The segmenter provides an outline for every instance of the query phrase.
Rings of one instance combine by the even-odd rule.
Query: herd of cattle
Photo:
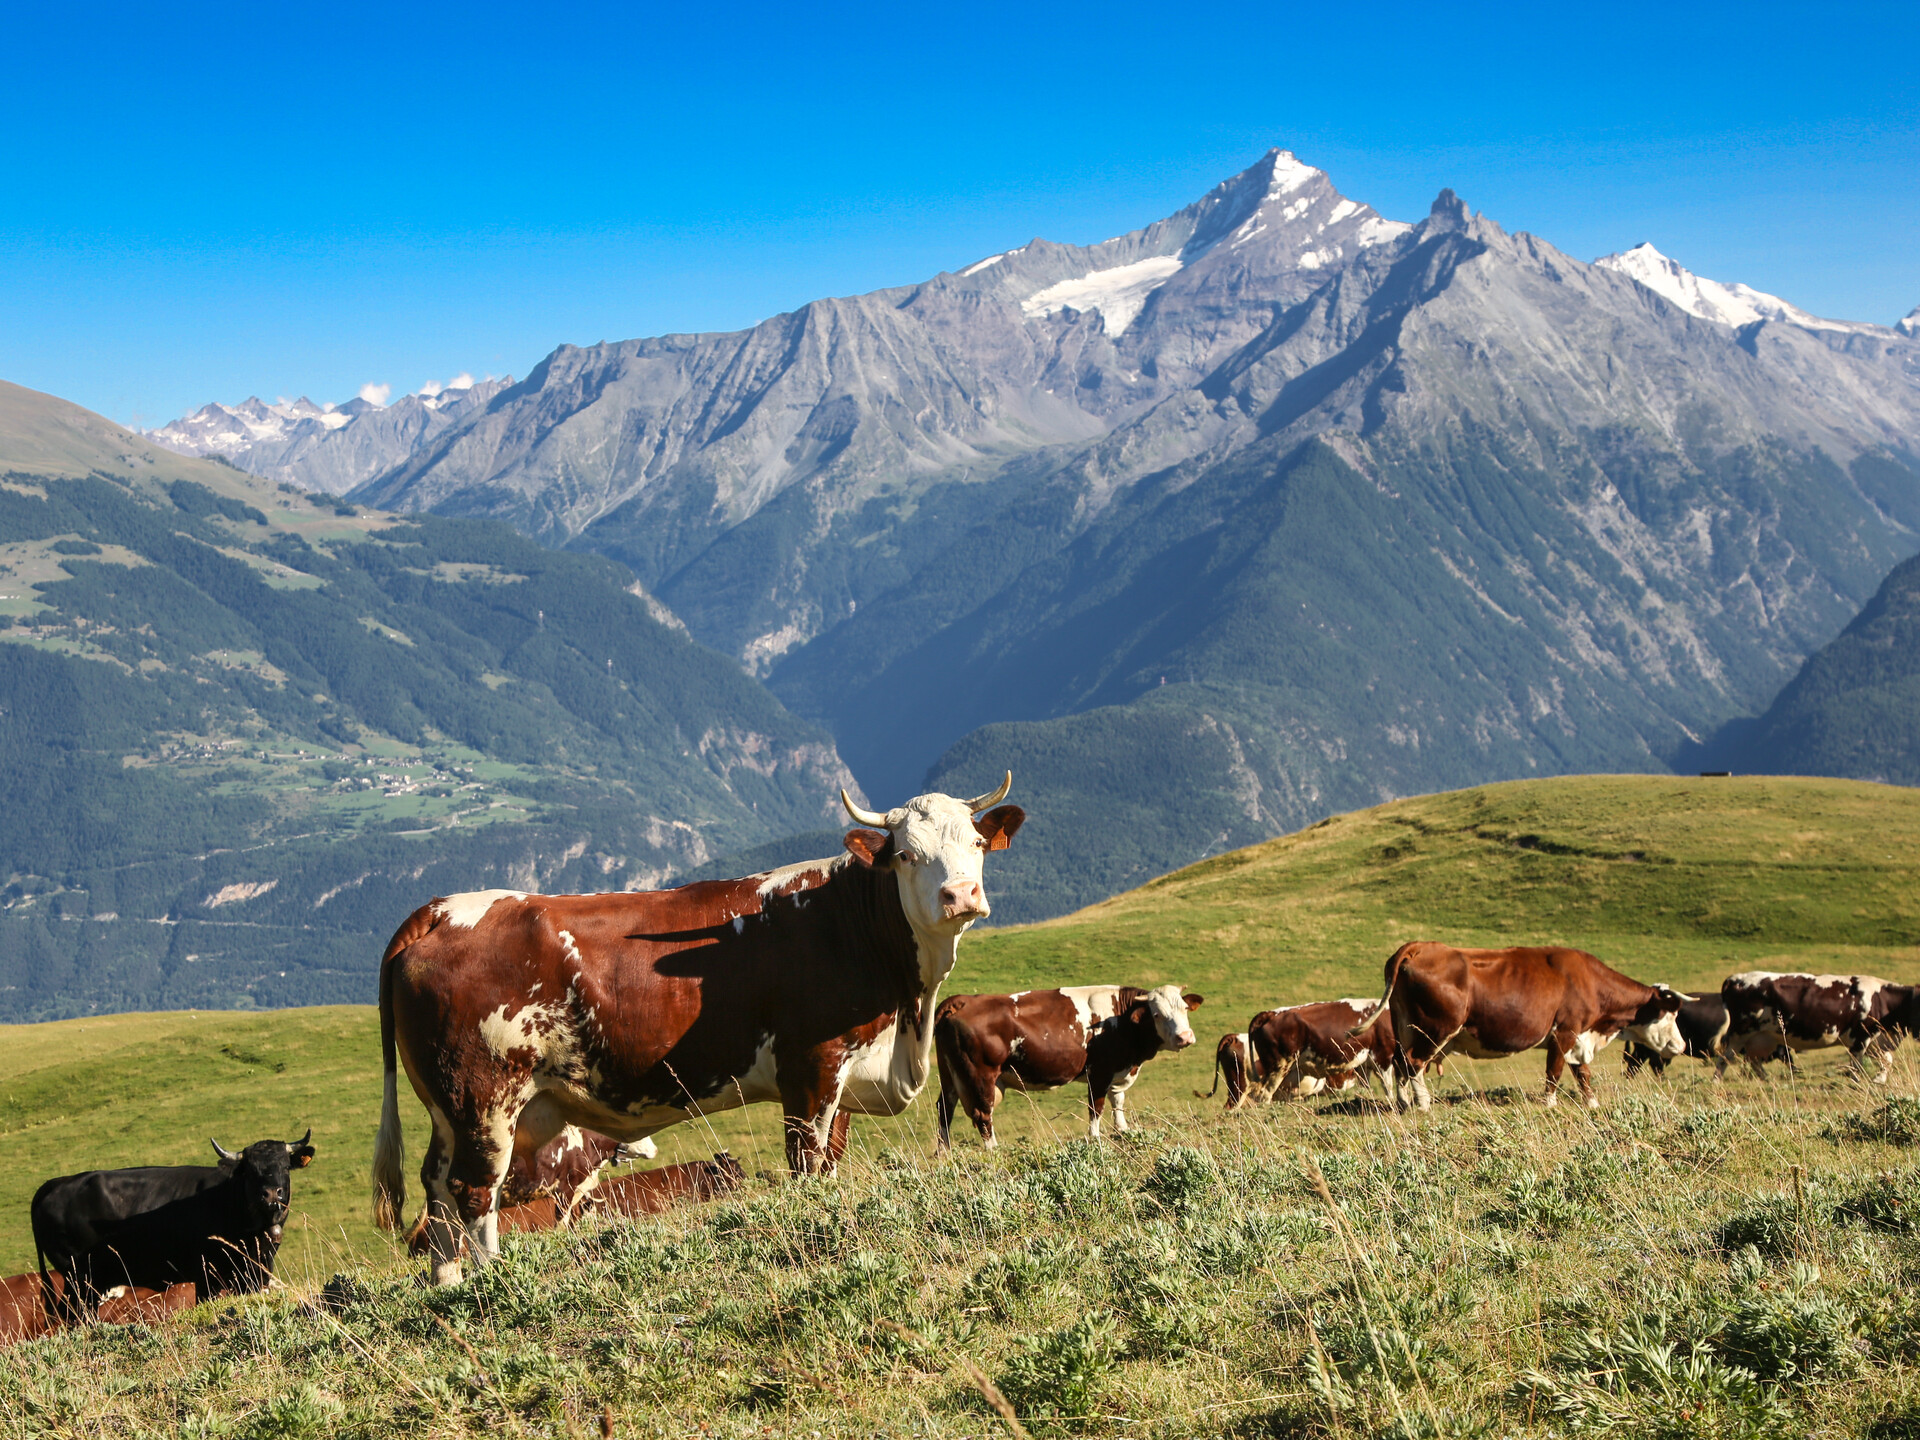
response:
[[[984,855],[1007,846],[1025,819],[1000,788],[970,801],[930,793],[882,814],[840,798],[856,822],[839,857],[663,891],[553,897],[499,889],[437,899],[408,917],[385,949],[378,982],[384,1085],[373,1172],[375,1223],[398,1230],[405,1201],[397,1077],[402,1066],[432,1125],[421,1173],[427,1202],[407,1241],[442,1285],[497,1255],[500,1233],[572,1224],[583,1215],[639,1216],[735,1189],[745,1177],[731,1157],[607,1178],[608,1167],[655,1152],[649,1137],[673,1125],[758,1101],[782,1105],[788,1164],[796,1176],[831,1173],[845,1149],[851,1115],[897,1115],[939,1070],[938,1145],[948,1146],[954,1111],[963,1109],[990,1148],[1002,1095],[1087,1082],[1090,1132],[1127,1129],[1125,1096],[1151,1057],[1195,1044],[1190,1016],[1203,999],[1178,987],[1085,986],[937,999],[965,931],[991,913],[982,884]],[[1218,1043],[1213,1095],[1225,1077],[1229,1105],[1346,1089],[1373,1075],[1396,1106],[1431,1107],[1427,1076],[1453,1054],[1494,1059],[1544,1049],[1548,1105],[1569,1065],[1586,1102],[1596,1105],[1589,1067],[1599,1048],[1623,1036],[1629,1071],[1685,1055],[1754,1066],[1804,1050],[1846,1044],[1858,1071],[1884,1080],[1893,1048],[1920,1025],[1920,989],[1873,978],[1752,972],[1727,978],[1717,999],[1639,983],[1572,948],[1467,949],[1415,941],[1390,956],[1380,998],[1315,1002],[1266,1011]],[[211,1166],[98,1171],[47,1182],[32,1201],[39,1274],[0,1281],[0,1342],[87,1319],[139,1319],[216,1294],[255,1291],[269,1284],[290,1201],[290,1171],[312,1162],[311,1132],[300,1142],[262,1141]]]

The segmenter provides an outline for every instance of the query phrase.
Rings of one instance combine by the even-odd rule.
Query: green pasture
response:
[[[1852,782],[1809,779],[1681,779],[1631,776],[1519,782],[1394,802],[1205,862],[1060,921],[971,935],[946,993],[1100,981],[1178,982],[1205,995],[1196,1050],[1152,1063],[1134,1093],[1133,1108],[1172,1117],[1201,1107],[1191,1092],[1210,1085],[1212,1039],[1268,1005],[1379,992],[1382,962],[1398,943],[1421,936],[1475,943],[1563,942],[1585,947],[1639,978],[1709,989],[1731,970],[1759,967],[1852,971],[1920,981],[1920,791]],[[230,1147],[313,1128],[319,1159],[296,1179],[297,1223],[282,1264],[329,1274],[343,1255],[385,1256],[389,1242],[367,1224],[369,1166],[380,1092],[377,1018],[371,1007],[335,1006],[264,1012],[183,1012],[110,1016],[0,1029],[0,1273],[32,1264],[27,1202],[42,1178],[81,1169],[140,1163],[197,1163],[210,1156],[210,1136]],[[664,1159],[698,1158],[727,1145],[753,1170],[782,1168],[779,1114],[763,1105],[659,1136]],[[1084,1098],[1068,1091],[1007,1101],[1003,1133],[1077,1134]],[[898,1120],[855,1124],[858,1145],[931,1151],[933,1110],[924,1100]],[[1531,1055],[1499,1065],[1449,1065],[1446,1087],[1536,1084],[1542,1060]],[[425,1117],[403,1086],[412,1204]],[[1595,1068],[1613,1086],[1619,1063],[1610,1049]],[[1823,1075],[1838,1062],[1814,1057],[1808,1073]]]

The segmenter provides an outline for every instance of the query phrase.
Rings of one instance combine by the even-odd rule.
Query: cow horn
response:
[[[311,1140],[311,1128],[310,1126],[299,1142],[294,1142],[289,1147],[290,1151],[307,1147]]]
[[[841,791],[842,802],[849,815],[858,823],[862,825],[887,828],[886,816],[882,813],[867,811],[856,805],[843,787]]]
[[[1009,770],[1000,786],[994,791],[963,803],[970,812],[980,812],[998,804],[1011,791],[1012,777]]]
[[[223,1160],[236,1161],[242,1158],[239,1154],[226,1150],[217,1140],[210,1137],[210,1142],[219,1158]]]

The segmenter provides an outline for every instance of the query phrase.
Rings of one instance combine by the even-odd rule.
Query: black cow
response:
[[[1677,1022],[1686,1047],[1683,1054],[1715,1065],[1715,1080],[1723,1078],[1727,1066],[1734,1057],[1725,1042],[1729,1026],[1729,1012],[1721,995],[1711,994],[1688,1000],[1677,1013]],[[1630,1039],[1624,1047],[1625,1075],[1632,1079],[1644,1065],[1650,1067],[1656,1076],[1664,1076],[1669,1059]],[[1790,1072],[1794,1067],[1792,1051],[1782,1044],[1764,1059],[1783,1060]]]
[[[290,1202],[290,1171],[312,1162],[311,1130],[298,1142],[260,1140],[236,1155],[213,1143],[221,1162],[215,1166],[144,1167],[83,1173],[46,1181],[35,1194],[29,1210],[47,1306],[70,1324],[95,1311],[106,1291],[120,1285],[165,1289],[177,1283],[193,1283],[199,1301],[220,1293],[249,1293],[266,1287],[281,1240]],[[64,1295],[56,1298],[50,1269],[64,1278]]]

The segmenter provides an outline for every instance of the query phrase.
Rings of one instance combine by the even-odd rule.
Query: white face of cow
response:
[[[1179,986],[1169,984],[1158,987],[1149,993],[1147,1001],[1156,1029],[1161,1047],[1170,1050],[1183,1049],[1194,1044],[1196,1038],[1190,1022],[1189,1011],[1201,1004],[1201,996],[1183,996]]]
[[[1663,984],[1652,987],[1654,995],[1621,1033],[1667,1059],[1685,1055],[1685,1040],[1678,1023],[1678,1011],[1688,998]]]
[[[896,874],[900,899],[908,921],[917,930],[957,934],[992,913],[983,887],[983,861],[988,850],[1004,848],[1025,817],[1017,806],[1003,806],[975,820],[975,803],[941,794],[926,794],[882,815],[853,811],[862,823],[883,824],[890,842],[880,853],[869,846],[870,832],[854,831],[848,838],[848,850],[869,863],[880,858]],[[1005,789],[989,798],[1002,798]]]

